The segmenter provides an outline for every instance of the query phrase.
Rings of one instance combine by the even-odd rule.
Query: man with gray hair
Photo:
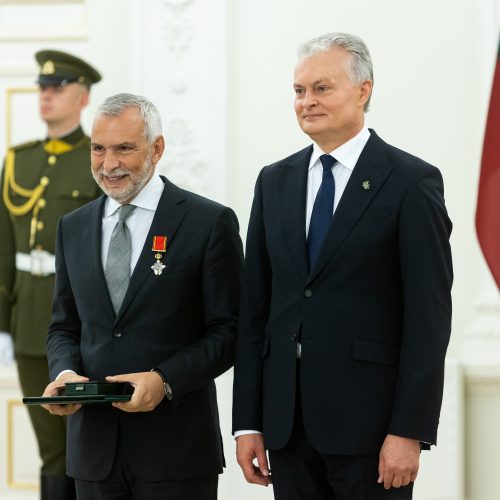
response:
[[[263,169],[257,180],[247,239],[245,270],[235,364],[233,431],[237,441],[237,458],[247,481],[266,486],[272,483],[276,500],[411,500],[422,448],[435,444],[443,389],[444,362],[451,326],[452,263],[449,242],[451,223],[445,209],[442,176],[436,167],[389,145],[364,124],[373,86],[372,64],[369,51],[360,37],[334,32],[310,41],[301,46],[294,76],[295,110],[300,127],[313,141],[313,145]]]
[[[48,334],[47,347],[51,381],[43,396],[54,396],[66,382],[104,381],[130,383],[134,389],[130,402],[97,405],[43,405],[51,414],[68,415],[68,474],[75,478],[78,500],[216,500],[217,484],[224,462],[219,423],[214,379],[232,366],[243,256],[236,215],[230,209],[177,187],[154,170],[165,148],[159,113],[153,104],[143,97],[127,94],[118,94],[107,99],[98,109],[91,133],[91,167],[93,176],[106,195],[61,218],[57,233],[56,256],[56,282],[51,323]]]

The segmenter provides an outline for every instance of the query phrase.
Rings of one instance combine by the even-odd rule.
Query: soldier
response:
[[[41,68],[38,79],[40,116],[47,125],[47,138],[12,147],[7,152],[1,179],[0,222],[0,360],[4,363],[12,362],[12,350],[15,354],[22,393],[26,395],[40,395],[49,381],[45,346],[47,328],[50,320],[55,268],[55,234],[58,218],[102,194],[90,173],[90,141],[80,126],[80,114],[89,101],[89,87],[101,79],[100,74],[83,60],[61,51],[45,50],[36,53],[36,59]],[[66,430],[63,418],[50,415],[39,406],[29,406],[28,410],[38,443],[41,460],[41,500],[70,500],[75,498],[73,480],[66,477],[65,464]]]

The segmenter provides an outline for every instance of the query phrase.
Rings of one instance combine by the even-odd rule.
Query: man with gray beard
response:
[[[112,498],[150,500],[214,500],[217,496],[217,482],[224,463],[220,432],[214,379],[233,365],[235,336],[242,265],[242,248],[236,215],[230,209],[177,187],[163,177],[155,174],[155,168],[163,153],[165,145],[158,110],[146,98],[128,94],[118,94],[107,99],[99,108],[93,125],[91,141],[91,164],[93,176],[106,195],[61,219],[58,228],[56,254],[56,285],[47,345],[51,381],[43,396],[53,396],[67,382],[101,381],[130,383],[135,390],[130,401],[103,405],[43,405],[50,413],[68,416],[68,474],[75,478],[79,500],[102,500]]]

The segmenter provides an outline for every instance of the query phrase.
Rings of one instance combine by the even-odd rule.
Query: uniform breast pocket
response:
[[[58,191],[57,197],[60,205],[66,208],[66,212],[73,210],[80,207],[96,198],[96,188],[88,186],[83,187],[67,186],[63,186]]]

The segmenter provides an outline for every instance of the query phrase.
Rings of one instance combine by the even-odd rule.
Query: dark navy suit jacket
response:
[[[305,228],[307,174],[312,146],[261,170],[257,182],[247,238],[246,261],[235,369],[233,430],[255,429],[264,432],[266,447],[274,450],[283,447],[289,439],[293,424],[296,384],[300,384],[304,425],[310,443],[319,451],[330,454],[353,455],[378,454],[388,432],[435,444],[442,397],[445,354],[450,336],[452,268],[449,240],[451,225],[444,204],[442,177],[437,169],[421,160],[387,144],[371,130],[371,135],[351,175],[314,268],[308,269]],[[301,338],[300,380],[296,380],[296,342]]]
[[[172,403],[165,399],[150,413],[126,413],[106,405],[87,405],[68,419],[68,473],[75,478],[94,481],[105,478],[112,467],[118,436],[122,436],[123,452],[135,474],[145,480],[154,481],[201,477],[222,472],[223,458],[214,379],[233,365],[242,264],[242,251],[236,216],[230,209],[177,187],[164,178],[165,187],[143,249],[133,273],[120,311],[115,315],[107,289],[101,261],[101,225],[105,196],[63,217],[58,226],[56,260],[56,283],[52,317],[47,344],[50,373],[53,380],[64,368],[101,382],[108,375],[147,371],[156,366],[167,378],[173,392]],[[168,245],[163,261],[167,268],[157,277],[151,268],[155,261],[152,243],[155,235],[168,237]]]

